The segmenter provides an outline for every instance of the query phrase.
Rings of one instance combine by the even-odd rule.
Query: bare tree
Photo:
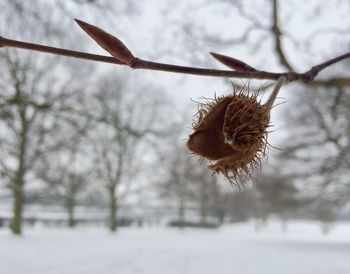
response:
[[[199,173],[196,177],[197,185],[197,190],[194,196],[197,198],[199,206],[199,211],[201,219],[201,225],[205,226],[209,225],[208,218],[210,215],[213,216],[215,212],[215,206],[219,200],[220,196],[219,188],[216,176],[209,171],[205,169],[201,168]]]
[[[327,89],[320,87],[316,90],[311,89],[307,90],[292,102],[296,106],[298,106],[298,111],[286,115],[288,122],[293,128],[293,132],[285,139],[286,147],[281,154],[282,159],[287,163],[296,167],[292,170],[285,170],[285,172],[295,176],[299,185],[303,184],[305,191],[304,195],[316,198],[331,200],[336,200],[342,204],[349,202],[350,193],[349,191],[350,183],[348,179],[349,175],[350,138],[349,133],[350,125],[348,119],[349,115],[350,97],[349,88]]]
[[[180,145],[179,140],[172,140],[173,145],[168,153],[162,157],[161,156],[161,161],[166,163],[166,166],[164,166],[162,174],[158,180],[157,185],[158,191],[160,198],[169,201],[169,199],[174,201],[176,205],[178,215],[177,220],[180,228],[184,228],[186,220],[186,209],[189,205],[191,200],[192,193],[192,189],[193,185],[191,184],[190,177],[191,169],[193,165],[189,159],[190,155],[184,148],[184,147]]]
[[[11,190],[13,194],[13,206],[14,214],[12,224],[12,231],[16,234],[21,234],[21,219],[24,201],[30,197],[25,197],[24,192],[28,176],[35,176],[35,165],[42,155],[50,152],[56,149],[63,140],[57,143],[50,136],[56,132],[60,125],[58,118],[65,102],[70,96],[61,92],[62,86],[53,82],[52,74],[53,70],[48,70],[47,66],[51,66],[50,63],[41,66],[41,69],[33,70],[33,60],[23,62],[19,56],[6,52],[1,55],[2,69],[2,75],[1,79],[2,93],[0,96],[1,127],[2,129],[0,134],[1,144],[0,152],[2,156],[0,162],[1,172],[6,179],[7,185]]]
[[[204,226],[208,225],[208,216],[216,214],[215,210],[220,197],[219,187],[215,176],[198,164],[200,159],[194,157],[188,152],[180,141],[179,134],[174,134],[169,141],[173,146],[168,147],[168,151],[162,153],[160,162],[166,162],[156,184],[160,199],[174,202],[177,210],[177,222],[180,228],[184,228],[186,221],[186,209],[190,207],[198,208],[198,214],[200,217],[200,224]]]
[[[13,211],[12,230],[16,235],[21,233],[21,222],[24,203],[37,196],[37,190],[32,191],[29,182],[38,180],[35,174],[35,167],[42,155],[56,149],[57,143],[52,142],[51,136],[55,133],[60,124],[57,119],[59,111],[63,109],[64,102],[70,97],[64,89],[74,90],[73,84],[71,80],[80,70],[67,76],[58,67],[57,59],[45,59],[27,54],[23,54],[9,50],[3,50],[0,54],[0,87],[1,91],[0,100],[0,153],[1,157],[0,164],[0,171],[7,187],[11,190],[13,201]],[[30,33],[31,40],[45,36],[46,40],[58,39],[62,32],[58,33],[50,23],[58,18],[53,15],[54,11],[49,3],[45,3],[21,1],[2,1],[0,5],[2,13],[0,30],[2,35],[8,35],[14,37],[19,33],[26,35]],[[23,33],[23,29],[28,30]],[[67,86],[62,83],[66,82]]]
[[[82,117],[78,116],[79,122],[76,127],[63,130],[63,134],[71,137],[66,139],[66,142],[61,144],[61,145],[54,154],[47,154],[42,156],[37,168],[38,177],[47,183],[49,187],[48,193],[57,193],[61,197],[64,202],[64,207],[67,212],[67,222],[69,227],[74,227],[76,223],[74,216],[75,209],[80,200],[83,196],[88,184],[92,179],[94,170],[93,165],[93,158],[90,151],[92,149],[86,139],[86,131],[89,125],[84,123]]]
[[[130,188],[130,176],[134,175],[136,171],[142,171],[142,167],[138,166],[142,163],[142,155],[137,155],[137,149],[141,142],[147,135],[157,134],[157,123],[161,117],[159,111],[162,103],[157,94],[155,88],[149,85],[143,85],[139,82],[134,82],[125,75],[118,77],[107,75],[99,81],[99,85],[94,95],[94,101],[90,108],[90,112],[96,122],[96,126],[91,133],[91,137],[94,142],[96,161],[97,175],[108,195],[110,216],[109,217],[109,230],[116,231],[118,224],[118,209],[119,199],[122,192],[127,193]],[[142,91],[147,88],[147,94]]]
[[[1,177],[9,189],[11,189],[14,203],[14,214],[12,224],[12,231],[17,234],[21,234],[21,219],[24,200],[29,201],[34,196],[28,192],[29,183],[38,179],[35,174],[36,166],[44,155],[62,146],[63,140],[59,141],[57,131],[60,124],[68,120],[63,116],[72,110],[72,105],[65,105],[71,96],[68,94],[77,91],[76,84],[80,85],[79,81],[73,81],[78,75],[83,78],[83,74],[88,70],[89,64],[83,67],[78,64],[66,63],[64,69],[59,69],[60,61],[66,62],[62,59],[50,58],[38,58],[29,54],[14,52],[10,50],[1,50],[0,60],[1,64],[0,87],[1,91],[0,100],[0,153],[1,157],[0,170]],[[1,34],[14,38],[19,35],[24,39],[43,39],[47,42],[53,40],[61,44],[74,44],[78,39],[69,36],[66,30],[71,25],[71,20],[65,20],[62,14],[67,12],[66,6],[84,4],[85,11],[100,7],[99,12],[101,14],[105,5],[104,1],[66,1],[60,4],[56,1],[51,2],[43,1],[36,1],[32,2],[17,0],[12,1],[6,0],[0,3],[2,14],[0,28]],[[135,5],[125,1],[119,10],[122,16],[128,14]]]
[[[291,179],[275,172],[269,174],[267,173],[262,173],[256,176],[256,188],[255,195],[256,201],[255,201],[257,208],[265,209],[265,212],[269,214],[274,213],[280,217],[282,225],[282,230],[287,232],[287,222],[291,213],[299,207],[307,203],[299,195],[299,191],[293,183]]]

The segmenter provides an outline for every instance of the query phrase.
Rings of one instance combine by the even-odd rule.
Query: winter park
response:
[[[190,274],[235,273],[253,274],[296,273],[350,274],[350,45],[350,2],[346,0],[289,1],[271,0],[194,0],[144,0],[81,0],[51,1],[0,0],[0,274],[39,274],[186,273]]]

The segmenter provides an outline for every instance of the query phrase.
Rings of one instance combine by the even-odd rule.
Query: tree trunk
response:
[[[74,197],[70,197],[72,196],[68,197],[67,198],[66,202],[66,206],[68,217],[68,227],[70,228],[74,228],[76,224],[75,218],[74,217],[75,201]]]
[[[109,224],[109,228],[111,232],[115,232],[117,230],[118,222],[117,216],[118,212],[118,208],[117,197],[116,193],[117,189],[115,185],[109,188],[110,202],[110,209]]]
[[[288,230],[288,224],[287,226],[288,219],[286,215],[282,213],[281,216],[281,228],[282,232],[286,233]]]
[[[207,203],[207,198],[204,187],[203,189],[202,187],[200,197],[200,212],[201,224],[203,225],[207,224],[208,207]]]
[[[185,225],[185,204],[184,197],[180,196],[182,197],[179,197],[179,206],[178,211],[179,225],[180,229],[184,229]]]
[[[20,118],[22,130],[21,129],[18,163],[18,165],[16,173],[16,177],[14,182],[13,193],[14,197],[13,212],[13,216],[11,225],[11,229],[14,234],[19,235],[21,234],[22,222],[22,215],[24,203],[24,198],[23,191],[25,171],[25,159],[27,147],[27,129],[28,125],[26,119],[26,113],[25,109],[20,109]]]
[[[206,201],[204,200],[202,200],[200,205],[200,209],[201,221],[202,225],[208,224],[207,223],[207,208]]]
[[[14,197],[13,210],[13,216],[11,224],[11,229],[14,234],[19,235],[21,234],[22,220],[22,214],[24,201],[23,193],[22,189],[23,189],[22,185],[18,184],[17,184],[15,189],[13,192]]]

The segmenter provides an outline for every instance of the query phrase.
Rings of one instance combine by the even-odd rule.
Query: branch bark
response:
[[[272,29],[271,27],[274,36],[275,44],[275,49],[277,54],[279,58],[280,63],[290,72],[294,71],[294,70],[289,61],[288,61],[283,49],[282,42],[282,32],[279,25],[279,17],[278,2],[277,0],[273,0],[272,5],[272,18],[273,22],[272,25]]]
[[[49,53],[82,59],[109,63],[128,66],[135,69],[141,69],[163,71],[176,73],[218,77],[258,79],[277,80],[282,77],[287,77],[287,82],[300,81],[307,83],[313,80],[318,74],[322,70],[340,61],[350,57],[350,52],[329,60],[328,61],[313,67],[309,70],[303,73],[298,73],[293,71],[278,73],[259,70],[253,71],[241,71],[221,70],[192,67],[174,65],[149,61],[138,58],[131,55],[128,56],[128,63],[123,60],[118,60],[112,57],[87,53],[65,49],[52,47],[8,39],[0,37],[0,46],[5,47],[13,47]],[[121,41],[117,38],[106,32],[90,24],[84,23],[84,24],[89,26],[89,35],[100,44],[102,39],[104,44],[108,43],[109,48],[113,48],[113,55],[125,57],[125,50],[128,49],[123,43],[122,49],[120,46]]]

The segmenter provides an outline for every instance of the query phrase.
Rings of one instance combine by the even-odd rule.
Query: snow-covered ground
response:
[[[27,230],[23,237],[12,236],[7,230],[0,230],[0,274],[109,274],[114,273],[127,274],[131,273],[154,274],[166,274],[170,273],[183,274],[224,274],[229,273],[246,274],[250,273],[269,274],[304,274],[308,273],[327,274],[350,274],[350,224],[340,223],[327,235],[322,235],[318,224],[309,222],[292,222],[287,233],[281,232],[280,223],[274,222],[260,232],[255,233],[252,223],[231,225],[225,226],[217,230],[207,230],[189,229],[183,232],[170,228],[123,228],[117,234],[112,235],[102,228],[95,229],[80,228],[74,231],[41,229]]]

